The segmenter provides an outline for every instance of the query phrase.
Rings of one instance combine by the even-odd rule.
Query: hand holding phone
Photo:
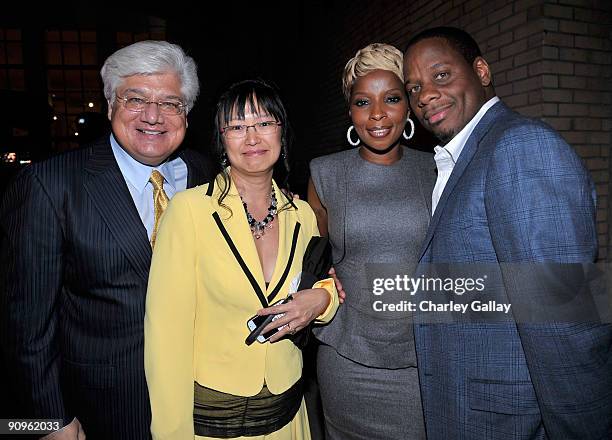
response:
[[[256,340],[261,343],[265,343],[271,337],[279,331],[282,327],[273,329],[261,335],[262,330],[270,323],[284,316],[284,312],[279,314],[271,315],[255,315],[247,321],[247,326],[251,332],[245,340],[246,345],[251,345]],[[282,299],[270,305],[269,307],[287,303],[293,299],[293,295],[288,295],[288,297]]]

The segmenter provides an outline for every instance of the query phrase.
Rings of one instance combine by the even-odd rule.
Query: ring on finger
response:
[[[291,327],[290,323],[287,323],[287,328],[289,329],[289,333],[293,335],[294,334],[296,333],[296,330],[291,328]]]

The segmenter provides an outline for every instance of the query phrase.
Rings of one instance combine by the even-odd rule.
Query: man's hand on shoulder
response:
[[[328,273],[333,279],[336,286],[336,291],[337,289],[338,295],[339,303],[342,304],[344,303],[346,296],[346,294],[344,290],[341,282],[338,278],[336,274],[335,269],[334,267],[331,267]]]

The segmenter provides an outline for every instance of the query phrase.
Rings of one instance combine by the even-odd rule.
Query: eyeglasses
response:
[[[156,104],[161,113],[169,115],[179,115],[188,109],[186,105],[177,101],[158,101],[148,100],[142,97],[132,96],[127,96],[121,97],[117,95],[116,98],[122,101],[126,110],[133,112],[142,112],[148,104]]]
[[[272,134],[276,132],[278,126],[283,125],[279,122],[273,121],[264,121],[251,125],[230,125],[222,128],[222,133],[228,138],[242,138],[246,137],[249,128],[253,128],[258,134],[265,135]]]

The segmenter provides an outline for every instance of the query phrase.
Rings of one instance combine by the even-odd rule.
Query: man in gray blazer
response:
[[[546,124],[514,113],[495,96],[490,70],[474,40],[466,32],[453,28],[442,27],[425,30],[409,41],[404,60],[405,85],[413,112],[422,124],[440,140],[435,157],[438,169],[438,178],[432,196],[433,214],[420,259],[421,267],[437,263],[529,263],[535,266],[541,263],[594,263],[597,251],[594,186],[585,167],[570,146]],[[456,439],[612,439],[612,326],[588,322],[528,323],[511,321],[504,323],[415,324],[415,337],[428,440]]]

